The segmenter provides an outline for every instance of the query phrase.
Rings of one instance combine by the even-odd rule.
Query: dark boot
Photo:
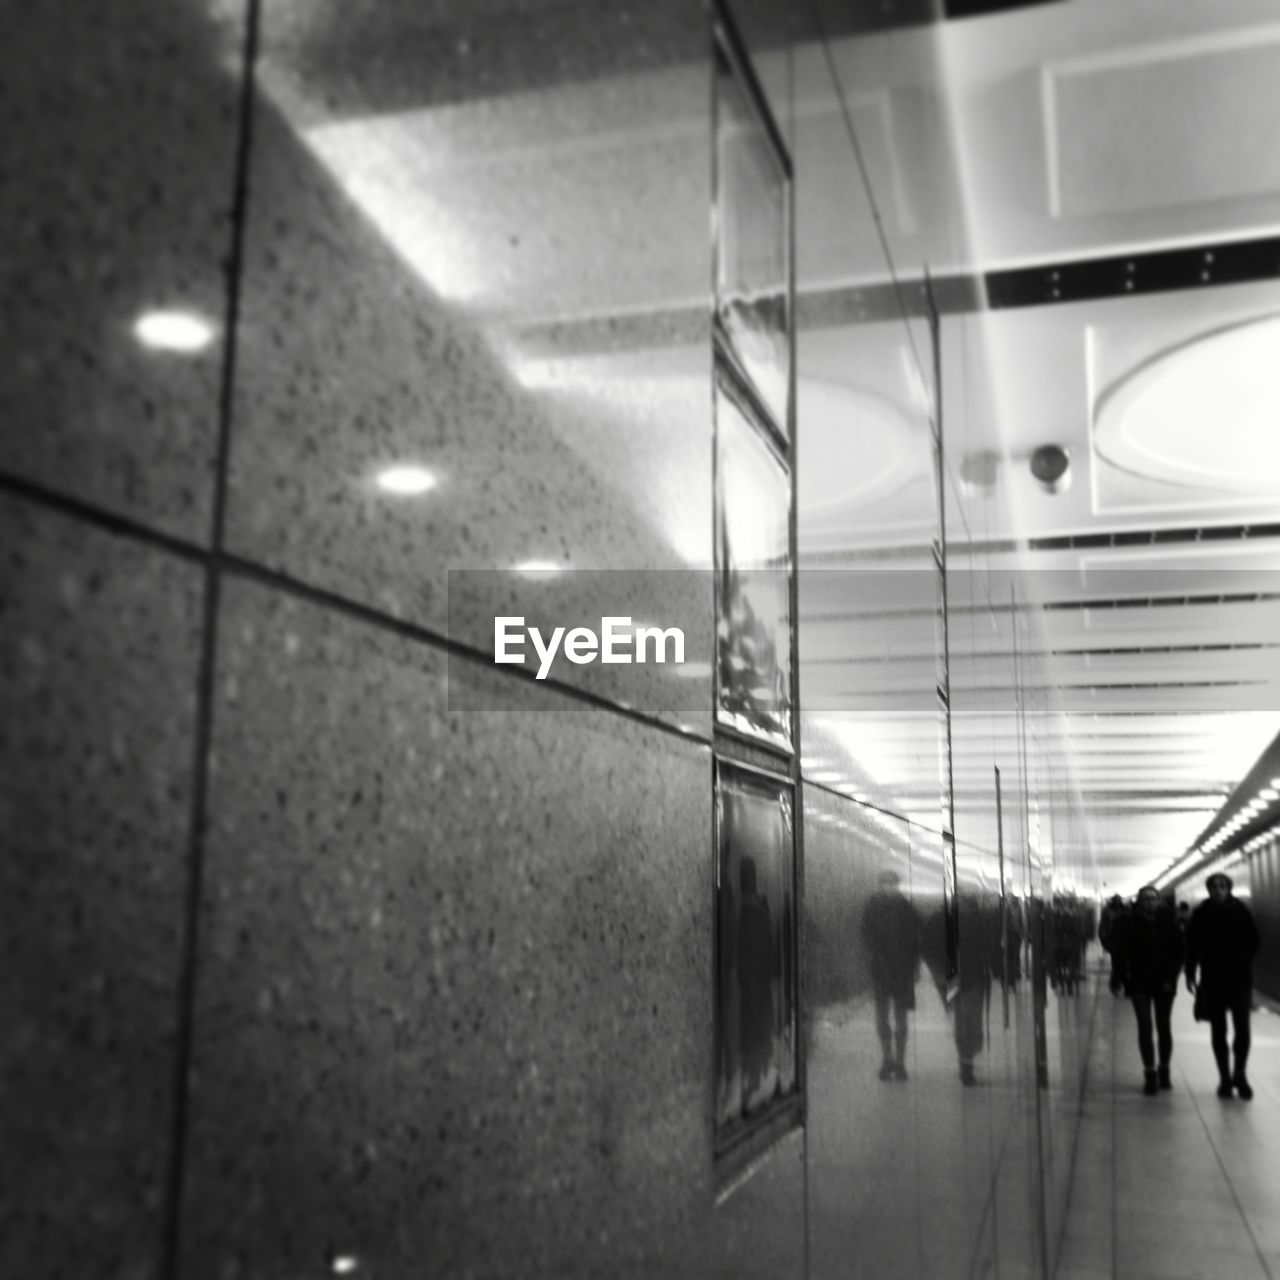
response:
[[[1158,1076],[1156,1070],[1149,1069],[1144,1071],[1144,1080],[1143,1093],[1149,1096],[1154,1096],[1158,1091]]]
[[[960,1081],[966,1086],[976,1085],[977,1081],[973,1065],[970,1063],[960,1063]]]
[[[1219,1098],[1228,1099],[1232,1097],[1233,1093],[1233,1086],[1230,1079],[1224,1077],[1221,1080],[1217,1090],[1217,1095]]]
[[[878,1074],[880,1080],[885,1081],[889,1080],[893,1077],[894,1071],[894,1063],[890,1060],[886,1059],[883,1063]]]
[[[1158,1085],[1161,1090],[1171,1090],[1172,1086],[1170,1068],[1168,1064],[1163,1064],[1158,1069]]]
[[[1253,1091],[1243,1071],[1238,1071],[1233,1079],[1232,1083],[1236,1092],[1241,1099],[1247,1101],[1252,1100],[1253,1096]]]

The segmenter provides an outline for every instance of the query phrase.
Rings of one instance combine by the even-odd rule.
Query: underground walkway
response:
[[[1264,1280],[1280,1278],[1280,1189],[1276,1186],[1280,1152],[1280,1015],[1262,1008],[1254,1014],[1249,1076],[1255,1092],[1252,1102],[1219,1100],[1208,1026],[1193,1022],[1191,997],[1182,989],[1174,1006],[1173,1090],[1153,1097],[1143,1096],[1134,1016],[1127,1001],[1110,997],[1099,977],[1095,979],[1098,1004],[1055,1280]]]
[[[1078,993],[1048,992],[1045,1055],[1050,1066],[1045,1089],[1035,1088],[1032,994],[1025,982],[1006,1000],[997,986],[987,1009],[987,1047],[978,1060],[978,1087],[965,1088],[958,1079],[953,1019],[929,981],[920,982],[908,1054],[910,1081],[884,1083],[878,1079],[879,1051],[869,996],[830,1008],[815,1023],[808,1064],[812,1101],[809,1128],[809,1271],[816,1280],[931,1280],[942,1276],[984,1280],[1235,1280],[1280,1280],[1280,1197],[1275,1177],[1280,1149],[1280,1014],[1259,1010],[1253,1018],[1252,1102],[1219,1100],[1208,1026],[1193,1022],[1191,997],[1182,988],[1174,1006],[1173,1090],[1144,1097],[1134,1018],[1129,1001],[1111,996],[1096,947]]]

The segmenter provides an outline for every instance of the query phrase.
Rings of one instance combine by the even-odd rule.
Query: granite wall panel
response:
[[[200,0],[125,0],[108,8],[79,0],[71,4],[33,7],[8,26],[0,88],[0,108],[6,120],[4,208],[0,220],[0,289],[8,301],[0,317],[0,470],[189,540],[204,543],[210,537],[233,191],[245,7],[242,0],[217,5],[217,19]],[[169,313],[170,325],[143,342],[136,325]]]
[[[0,888],[10,925],[0,932],[0,1005],[5,1011],[5,1034],[0,1040],[0,1272],[7,1275],[145,1277],[158,1276],[168,1171],[189,834],[202,577],[197,567],[5,495],[0,503],[0,826],[4,833]]]
[[[298,1270],[347,1254],[378,1276],[427,1267],[438,1276],[695,1275],[710,1214],[710,756],[703,746],[527,687],[510,712],[453,711],[445,681],[495,679],[484,667],[444,669],[443,652],[254,586],[234,584],[225,595],[193,1078],[191,1155],[183,1241],[185,1278]]]

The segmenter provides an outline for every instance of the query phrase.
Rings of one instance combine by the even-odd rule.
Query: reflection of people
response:
[[[773,989],[776,954],[772,919],[767,899],[757,890],[757,872],[755,860],[743,856],[740,865],[740,899],[738,930],[738,976],[740,996],[740,1036],[744,1107],[749,1106],[770,1068],[774,1024]]]
[[[920,921],[915,908],[899,888],[900,877],[896,871],[888,870],[880,875],[880,889],[867,900],[862,921],[862,936],[869,954],[869,966],[875,1004],[876,1026],[882,1052],[879,1078],[906,1080],[905,1054],[908,1035],[908,1011],[915,1008],[915,989],[921,956]],[[890,1021],[891,1005],[893,1017],[892,1028]]]
[[[1073,995],[1078,993],[1081,962],[1084,944],[1081,915],[1077,901],[1073,897],[1059,896],[1054,899],[1051,921],[1053,936],[1053,967],[1050,984],[1060,993]]]
[[[964,893],[959,901],[959,952],[958,987],[954,1005],[954,1033],[959,1062],[960,1079],[965,1086],[978,1084],[975,1072],[975,1060],[985,1046],[985,1019],[994,965],[999,963],[999,933],[993,937],[993,919],[975,893]]]
[[[739,1014],[740,996],[738,978],[738,916],[737,897],[729,876],[722,877],[717,896],[718,920],[719,974],[718,979],[720,1075],[723,1090],[727,1093],[739,1068]]]
[[[1218,1097],[1231,1098],[1233,1088],[1244,1101],[1254,1096],[1245,1072],[1251,1043],[1252,963],[1259,944],[1259,935],[1250,909],[1232,895],[1232,880],[1223,873],[1215,873],[1205,882],[1211,896],[1192,911],[1187,936],[1186,974],[1188,990],[1199,993],[1197,1004],[1203,1008],[1211,1025],[1212,1045],[1220,1076]],[[1226,1013],[1231,1012],[1235,1064],[1232,1072],[1226,1034]]]
[[[1183,959],[1183,944],[1174,913],[1161,909],[1158,889],[1148,884],[1139,891],[1136,908],[1127,920],[1120,950],[1120,978],[1130,997],[1137,1021],[1139,1047],[1144,1069],[1144,1092],[1152,1096],[1160,1089],[1171,1089],[1170,1063],[1173,1046],[1170,1016]],[[1158,1065],[1152,1039],[1153,1010],[1158,1047]]]
[[[1022,962],[1023,932],[1021,916],[1021,903],[1014,898],[1007,901],[1005,909],[1003,950],[1004,960],[1003,976],[1008,985],[1009,989],[1016,992],[1018,984],[1022,977]]]

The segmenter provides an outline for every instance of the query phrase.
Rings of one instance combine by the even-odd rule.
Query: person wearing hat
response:
[[[1186,978],[1188,990],[1197,994],[1197,1018],[1206,1017],[1210,1024],[1213,1050],[1220,1076],[1218,1097],[1231,1098],[1233,1091],[1246,1102],[1254,1096],[1245,1071],[1251,1043],[1252,964],[1259,945],[1259,933],[1249,908],[1232,895],[1233,881],[1220,871],[1209,876],[1206,883],[1210,898],[1193,909],[1187,931]],[[1226,1023],[1228,1011],[1232,1018],[1234,1070],[1228,1050]]]

